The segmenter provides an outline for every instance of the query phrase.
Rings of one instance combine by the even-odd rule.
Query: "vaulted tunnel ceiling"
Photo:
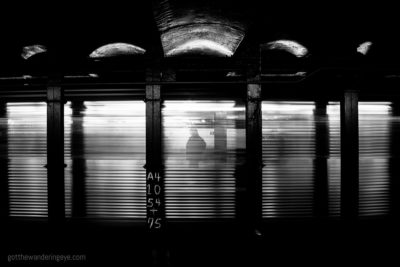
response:
[[[155,17],[161,36],[161,41],[165,56],[171,56],[185,54],[200,54],[222,56],[232,56],[243,39],[245,35],[245,25],[231,9],[230,12],[223,12],[224,4],[217,5],[208,1],[196,1],[188,3],[188,1],[176,1],[160,1],[155,10]]]
[[[242,50],[250,43],[265,44],[281,40],[296,41],[306,49],[310,58],[344,57],[360,54],[357,50],[361,44],[370,42],[368,57],[380,62],[397,62],[400,57],[400,44],[398,30],[399,20],[395,8],[381,3],[370,5],[363,2],[357,5],[346,2],[325,3],[318,5],[299,2],[258,1],[254,0],[241,1],[213,0],[164,0],[121,2],[117,0],[105,5],[98,3],[94,4],[70,3],[69,7],[58,4],[47,4],[40,5],[36,2],[21,6],[3,6],[0,21],[1,40],[0,45],[0,72],[7,72],[12,69],[20,69],[22,65],[34,59],[36,55],[28,57],[27,61],[22,57],[24,47],[45,47],[47,52],[57,56],[60,61],[73,66],[91,59],[89,55],[98,48],[115,43],[125,43],[148,53],[158,53],[162,56],[169,57],[190,55],[203,56],[232,57],[245,55]],[[116,54],[121,55],[124,51],[120,50]]]

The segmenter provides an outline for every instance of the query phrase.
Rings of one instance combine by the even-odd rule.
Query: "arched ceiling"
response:
[[[245,35],[245,31],[246,25],[232,9],[227,8],[223,2],[218,3],[207,1],[189,1],[170,0],[168,1],[159,1],[155,10],[155,14],[156,22],[160,32],[163,49],[165,56],[172,56],[195,53],[208,55],[223,56],[232,56],[243,39]],[[230,11],[223,12],[224,8]]]
[[[308,4],[297,1],[267,1],[245,0],[238,1],[218,0],[161,0],[124,2],[116,0],[108,3],[68,2],[67,6],[58,2],[48,3],[31,2],[20,4],[4,4],[1,9],[0,24],[0,71],[16,68],[36,57],[34,56],[26,60],[21,57],[24,48],[38,45],[57,57],[66,64],[77,65],[86,60],[94,50],[108,44],[117,43],[126,43],[142,49],[148,53],[168,57],[191,55],[226,57],[244,56],[243,48],[250,43],[267,44],[277,40],[295,41],[306,48],[311,58],[337,57],[358,54],[357,48],[365,42],[372,42],[372,49],[366,56],[382,61],[400,61],[400,40],[398,32],[400,21],[396,8],[382,2],[376,3],[339,1]]]

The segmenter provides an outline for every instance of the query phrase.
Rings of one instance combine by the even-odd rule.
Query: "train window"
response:
[[[65,159],[68,166],[66,170],[66,215],[76,217],[85,216],[89,217],[119,219],[144,219],[146,215],[145,158],[145,140],[146,136],[145,125],[145,104],[141,101],[111,101],[97,102],[88,101],[86,102],[68,102],[65,107]]]
[[[389,197],[390,191],[389,167],[391,154],[390,149],[391,125],[397,122],[398,117],[392,115],[390,103],[386,102],[360,102],[359,105],[359,170],[359,216],[376,216],[387,215],[389,211],[389,205],[390,201]]]
[[[8,170],[9,217],[39,217],[46,218],[48,214],[47,189],[47,171],[45,167],[47,161],[46,114],[46,103],[40,102],[27,102],[25,103],[6,103],[6,109],[0,119],[0,126],[2,130],[2,134],[1,138],[6,141],[1,150],[2,165],[8,166],[0,166]],[[3,179],[8,177],[0,177]]]
[[[245,109],[244,104],[233,101],[165,101],[162,112],[163,122],[163,147],[165,171],[165,184],[166,216],[169,221],[184,219],[202,220],[207,219],[233,219],[236,215],[235,201],[236,183],[236,177],[245,164]]]
[[[313,217],[316,205],[325,200],[316,198],[318,187],[319,179],[323,179],[328,188],[328,196],[326,205],[330,216],[338,216],[340,212],[340,107],[338,103],[330,103],[324,107],[322,113],[316,111],[316,106],[314,102],[283,102],[263,101],[262,106],[263,166],[262,201],[262,212],[263,218],[288,218]]]

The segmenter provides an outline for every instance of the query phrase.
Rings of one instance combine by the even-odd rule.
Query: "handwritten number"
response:
[[[147,221],[149,225],[149,228],[152,229],[152,228],[159,229],[161,228],[161,218],[157,218],[149,217]]]
[[[159,172],[155,172],[155,175],[154,176],[157,180],[159,183],[161,176],[160,178],[160,173]]]
[[[151,185],[149,184],[145,185],[147,186],[147,195],[151,195]]]
[[[151,198],[148,198],[147,205],[148,208],[152,208],[154,206],[154,202],[152,201],[155,199]]]
[[[154,187],[154,191],[155,195],[159,195],[161,193],[161,189],[160,185],[155,185]]]
[[[161,205],[161,199],[158,197],[154,198],[153,196],[158,196],[160,195],[162,190],[161,186],[162,185],[156,184],[160,182],[161,178],[160,173],[158,172],[149,172],[147,176],[148,185],[147,183],[146,188],[148,198],[147,199],[148,216],[147,222],[149,229],[160,229],[162,226],[162,218],[157,217],[158,213],[158,209]]]
[[[155,223],[155,227],[156,229],[160,229],[161,227],[161,218],[156,218]]]

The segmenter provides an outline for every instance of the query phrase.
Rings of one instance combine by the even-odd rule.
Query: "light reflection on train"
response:
[[[245,107],[242,101],[165,101],[162,112],[163,150],[167,215],[168,219],[201,219],[218,218],[233,219],[236,215],[236,198],[245,159],[246,144],[245,127]],[[112,218],[145,218],[145,212],[145,122],[145,104],[139,101],[82,102],[81,112],[74,112],[70,102],[65,107],[66,210],[68,216],[72,216],[72,207],[74,175],[83,180],[85,216]],[[312,216],[316,161],[316,124],[319,120],[326,124],[328,131],[329,154],[327,158],[330,216],[338,216],[340,212],[340,104],[332,102],[327,105],[327,119],[314,114],[315,102],[288,102],[266,101],[262,103],[263,164],[263,218]],[[2,141],[0,154],[3,164],[7,164],[11,216],[47,217],[47,174],[44,166],[46,162],[46,103],[8,103],[4,114],[0,119]],[[360,156],[360,215],[384,215],[389,212],[390,200],[390,186],[391,128],[399,123],[399,117],[393,116],[390,102],[361,102],[359,106]],[[81,173],[77,172],[77,165],[81,169]]]

